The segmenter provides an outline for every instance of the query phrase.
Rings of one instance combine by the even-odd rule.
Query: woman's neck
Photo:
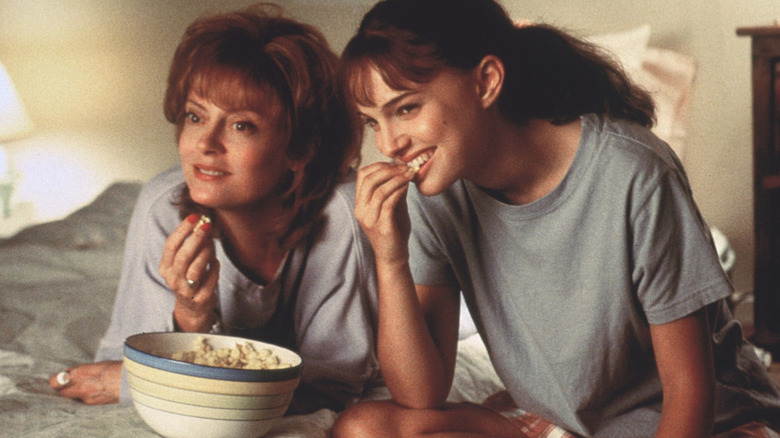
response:
[[[481,177],[472,181],[503,202],[516,205],[528,204],[542,198],[558,186],[569,170],[578,149],[581,131],[581,123],[580,119],[561,125],[555,125],[546,120],[534,119],[521,126],[506,122],[500,123],[492,129],[491,146],[493,159],[489,166],[485,166]]]
[[[281,213],[275,214],[268,210],[251,212],[219,211],[217,213],[221,226],[223,245],[228,255],[241,271],[251,279],[259,284],[266,285],[272,281],[287,252],[281,245],[278,218],[282,217]]]

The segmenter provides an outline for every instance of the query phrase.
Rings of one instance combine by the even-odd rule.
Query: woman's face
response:
[[[285,177],[294,164],[285,154],[288,137],[283,127],[281,104],[275,93],[267,91],[260,94],[265,105],[260,108],[224,108],[208,99],[191,92],[185,106],[185,115],[179,139],[179,151],[185,180],[194,201],[207,207],[218,209],[237,209],[256,206],[280,194]]]
[[[389,87],[376,69],[372,69],[366,84],[369,95],[373,97],[371,104],[357,104],[365,124],[373,129],[377,145],[381,152],[398,163],[410,164],[414,167],[421,163],[415,181],[421,193],[429,196],[439,193],[461,178],[471,179],[472,173],[479,170],[479,164],[486,153],[481,147],[479,128],[480,103],[478,87],[471,74],[446,68],[427,84],[411,84],[407,90],[395,90]]]

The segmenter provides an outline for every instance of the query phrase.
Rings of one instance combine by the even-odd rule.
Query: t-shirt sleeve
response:
[[[658,176],[658,181],[647,185],[652,188],[639,205],[632,223],[633,239],[633,280],[637,288],[637,296],[650,324],[661,324],[674,321],[729,295],[732,290],[731,284],[721,266],[709,231],[694,202],[684,174],[672,169]]]
[[[414,187],[410,187],[407,198],[408,207],[411,223],[411,234],[409,244],[410,257],[409,262],[415,284],[458,287],[458,283],[453,271],[452,265],[446,252],[443,240],[447,238],[447,232],[452,228],[437,219],[443,211],[436,199],[425,199]]]

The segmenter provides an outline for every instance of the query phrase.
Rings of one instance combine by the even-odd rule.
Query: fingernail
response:
[[[199,216],[196,214],[191,214],[186,218],[187,222],[191,223],[192,224],[196,223],[199,219]]]
[[[209,222],[207,222],[202,224],[197,228],[207,234],[211,231],[212,227],[211,223]]]

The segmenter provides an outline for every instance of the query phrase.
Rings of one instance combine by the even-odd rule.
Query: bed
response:
[[[89,406],[57,396],[48,386],[48,376],[72,365],[91,361],[101,336],[108,325],[118,279],[125,236],[132,208],[141,186],[134,182],[117,182],[109,187],[91,203],[60,220],[31,226],[6,239],[0,240],[0,435],[34,437],[83,436],[120,437],[158,436],[143,423],[131,404]],[[605,36],[593,40],[605,46],[621,60],[631,75],[650,90],[656,98],[660,112],[657,133],[664,138],[682,155],[690,87],[693,81],[693,61],[686,56],[666,50],[649,47],[650,27],[643,26],[622,33]],[[456,374],[450,400],[479,402],[501,389],[501,384],[492,368],[485,347],[465,311],[462,318]],[[273,437],[327,437],[336,414],[326,409],[307,415],[286,417],[266,436]]]
[[[108,325],[119,274],[126,230],[133,205],[141,187],[140,183],[114,183],[91,203],[63,219],[30,227],[7,239],[0,240],[0,416],[3,436],[48,437],[70,436],[133,437],[157,436],[140,418],[131,404],[91,406],[59,397],[48,386],[48,376],[68,366],[91,361],[100,339]],[[482,400],[500,388],[500,384],[491,367],[482,343],[472,327],[464,324],[457,381],[450,397],[454,400]],[[308,415],[287,417],[270,433],[268,437],[326,437],[336,416],[333,411],[322,410]]]

